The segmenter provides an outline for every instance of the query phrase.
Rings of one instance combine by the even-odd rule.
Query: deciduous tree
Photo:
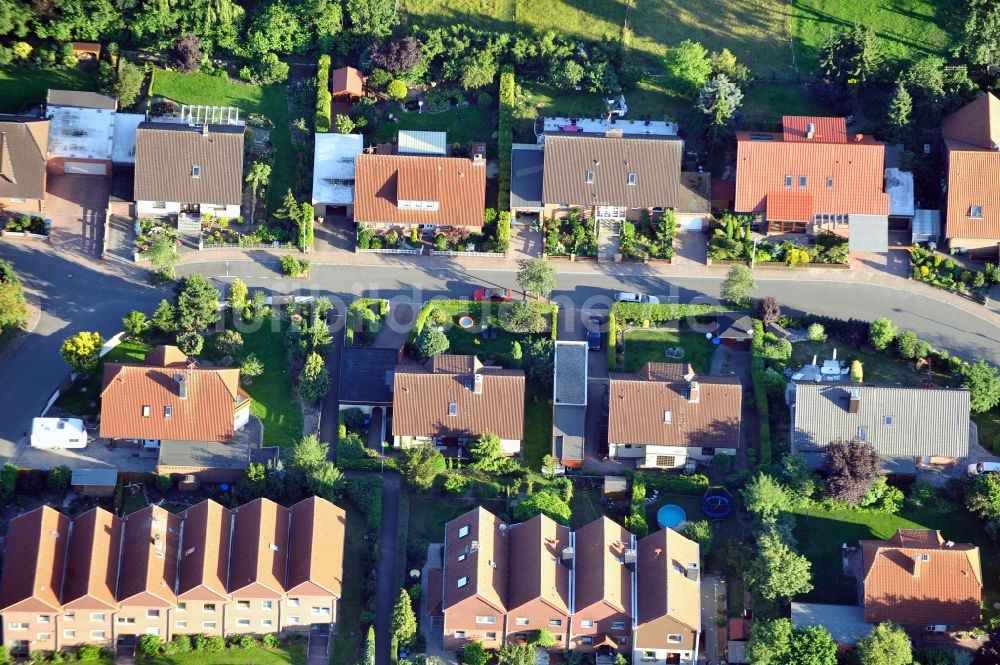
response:
[[[147,317],[144,313],[137,310],[131,310],[122,320],[123,329],[135,338],[141,338],[148,330],[151,325]]]
[[[898,625],[886,622],[876,625],[867,636],[860,640],[856,646],[855,651],[859,665],[909,665],[913,660],[910,640],[906,632]]]
[[[426,490],[432,486],[437,475],[445,471],[446,463],[442,454],[432,446],[415,445],[405,450],[400,461],[400,466],[404,476],[411,485],[417,489]]]
[[[396,79],[387,84],[386,93],[392,100],[401,101],[407,97],[408,91],[406,84],[402,80]]]
[[[869,340],[873,347],[880,351],[885,351],[896,337],[897,329],[889,319],[883,317],[872,321],[869,327]]]
[[[203,330],[218,321],[220,317],[217,307],[220,296],[219,291],[212,286],[204,276],[199,273],[194,273],[183,280],[178,287],[176,303],[177,324],[181,329],[191,331]]]
[[[205,56],[201,49],[201,44],[200,39],[195,33],[187,33],[178,38],[170,52],[170,62],[172,67],[180,72],[187,73],[193,72],[198,70],[201,63]]]
[[[765,327],[777,324],[781,316],[781,307],[777,300],[773,297],[768,296],[761,300],[760,305],[760,317]]]
[[[747,510],[758,515],[764,519],[774,519],[781,513],[791,508],[791,500],[787,488],[779,481],[769,474],[759,473],[746,486],[741,492]]]
[[[539,514],[544,514],[562,524],[568,524],[571,516],[570,506],[557,495],[554,491],[546,489],[536,491],[520,501],[513,511],[515,520],[519,522],[525,521]]]
[[[729,270],[721,286],[721,292],[722,298],[732,303],[740,305],[748,303],[749,298],[749,292],[756,287],[756,284],[752,272],[749,267],[741,265],[733,265]]]
[[[181,351],[188,356],[196,356],[201,353],[203,349],[204,339],[201,335],[194,331],[187,331],[181,333],[176,336],[176,344]]]
[[[445,334],[432,326],[427,326],[418,337],[416,343],[416,349],[422,358],[427,359],[445,353],[450,346],[450,342]]]
[[[374,65],[402,77],[407,74],[420,64],[423,58],[420,42],[414,36],[407,36],[402,39],[378,42],[372,46],[369,57]]]
[[[322,357],[318,353],[312,352],[306,358],[305,363],[299,375],[299,393],[303,400],[309,403],[316,403],[329,392],[331,383],[330,376]]]
[[[665,77],[669,85],[682,94],[693,97],[698,93],[708,80],[712,73],[712,63],[707,51],[700,43],[690,40],[683,40],[674,47],[668,50],[664,60],[666,72]]]
[[[972,363],[962,367],[962,387],[970,391],[970,409],[975,413],[984,413],[991,410],[1000,403],[1000,375],[996,367],[987,363],[983,358],[978,358]]]
[[[780,598],[786,599],[802,593],[807,593],[812,590],[811,575],[811,562],[803,556],[796,553],[776,532],[762,534],[758,539],[758,553],[751,563],[746,573],[747,582],[751,588],[767,600],[774,601]]]
[[[103,339],[99,333],[82,331],[64,340],[60,352],[61,357],[67,362],[74,371],[88,374],[96,369],[99,361],[99,354],[103,344]]]
[[[555,271],[550,262],[537,258],[523,259],[518,260],[517,282],[525,293],[540,298],[547,299],[555,287]]]
[[[266,187],[271,173],[271,165],[261,162],[254,162],[248,171],[245,180],[250,186],[252,198],[250,221],[254,223],[257,198],[262,188]]]
[[[0,333],[6,328],[18,327],[24,324],[27,318],[28,310],[21,283],[11,264],[6,261],[0,260]]]
[[[234,321],[239,321],[246,318],[249,304],[248,297],[248,288],[244,281],[239,278],[235,278],[230,285],[227,300],[228,307]]]
[[[865,496],[874,481],[881,473],[881,461],[873,446],[866,441],[856,440],[837,440],[827,444],[824,464],[827,474],[827,484],[834,499],[856,506]]]

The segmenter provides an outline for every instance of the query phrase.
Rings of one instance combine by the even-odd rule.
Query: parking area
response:
[[[113,467],[119,471],[140,472],[152,472],[156,470],[157,456],[155,451],[144,451],[140,449],[114,448],[106,445],[107,439],[90,439],[85,449],[45,449],[30,447],[24,440],[13,462],[22,468],[37,469],[50,469],[56,466],[64,465],[70,468],[102,468]]]
[[[77,175],[57,175],[49,174],[46,188],[46,217],[52,221],[51,236],[52,245],[60,249],[80,253],[90,257],[100,257],[103,241],[103,225],[109,197],[109,184],[106,178],[99,176]]]

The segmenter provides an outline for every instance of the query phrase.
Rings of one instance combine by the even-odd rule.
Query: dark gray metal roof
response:
[[[572,405],[585,406],[587,402],[587,378],[588,348],[586,342],[573,342],[557,341],[555,345],[554,366],[554,403],[558,405]]]
[[[791,622],[794,628],[804,628],[816,626],[820,626],[828,630],[836,643],[844,645],[854,645],[871,631],[873,624],[864,621],[864,607],[859,605],[841,605],[810,603],[800,603],[792,602],[791,607]]]
[[[676,207],[680,176],[682,141],[669,139],[594,137],[574,137],[547,135],[545,138],[543,188],[542,200],[548,204],[564,204],[580,206],[659,207]],[[593,183],[587,183],[588,172],[594,172]],[[629,184],[630,173],[635,175],[634,184]]]
[[[536,144],[513,144],[511,158],[510,205],[511,209],[536,208],[542,208],[542,194],[544,159],[543,146]]]
[[[393,401],[393,383],[395,367],[399,359],[399,351],[395,349],[364,347],[343,347],[341,356],[340,391],[339,400],[341,404],[364,405],[391,405]]]
[[[969,392],[965,389],[912,387],[887,384],[818,383],[797,383],[796,388],[792,440],[792,452],[823,453],[830,441],[863,438],[872,444],[884,462],[889,459],[939,456],[961,458],[967,457],[970,433],[969,408]],[[851,391],[857,391],[858,401],[856,413],[848,411]]]
[[[754,329],[753,322],[753,317],[747,314],[736,312],[734,313],[724,313],[717,315],[717,336],[724,339],[747,339],[751,337]]]
[[[564,461],[571,460],[582,460],[584,455],[586,406],[562,406],[556,405],[553,409],[553,457]]]
[[[47,95],[47,104],[53,106],[67,106],[108,110],[115,110],[117,106],[117,100],[115,96],[102,93],[72,90],[61,90],[49,89]]]
[[[107,468],[77,468],[73,469],[71,477],[71,485],[76,486],[116,486],[118,473],[117,468],[109,467]]]
[[[851,214],[849,218],[849,251],[884,253],[888,251],[888,217],[880,215],[859,215]]]
[[[162,440],[159,455],[158,466],[184,466],[206,468],[244,469],[248,467],[249,461],[249,440],[245,437],[239,437],[232,443]]]

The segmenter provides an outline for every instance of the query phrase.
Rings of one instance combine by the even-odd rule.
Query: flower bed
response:
[[[161,234],[165,234],[170,238],[176,242],[178,241],[178,234],[175,228],[166,221],[148,218],[138,219],[138,226],[134,243],[133,250],[136,254],[143,254],[149,250],[155,237]]]
[[[587,257],[596,257],[598,252],[598,240],[593,228],[593,222],[582,218],[580,210],[573,210],[568,217],[557,219],[551,219],[546,222],[545,249],[546,256],[555,257],[573,255]]]
[[[445,229],[436,233],[431,242],[427,236],[421,235],[415,227],[404,231],[394,228],[383,230],[363,225],[359,227],[357,238],[357,246],[360,251],[385,250],[434,250],[438,252],[497,252],[497,244],[495,240],[481,233],[473,233],[465,229],[455,228]]]
[[[845,239],[830,235],[820,235],[815,237],[815,245],[805,245],[787,240],[777,244],[763,240],[759,240],[756,247],[756,265],[782,263],[789,267],[818,265],[822,266],[849,265],[849,243]],[[714,262],[734,261],[748,263],[754,259],[754,244],[750,236],[750,226],[740,223],[733,225],[724,223],[722,227],[716,228],[709,242],[707,257]],[[727,219],[735,219],[732,215],[727,215]]]
[[[652,221],[649,211],[644,210],[639,222],[632,222],[627,220],[622,222],[619,237],[622,257],[628,259],[673,259],[673,243],[676,232],[676,224],[673,210],[666,210],[656,222]]]
[[[1000,266],[993,264],[986,264],[984,271],[973,270],[968,267],[958,264],[951,258],[927,248],[917,245],[911,251],[911,264],[913,271],[912,275],[914,279],[927,283],[933,286],[974,298],[984,302],[991,283],[1000,283]]]
[[[47,230],[44,223],[44,220],[40,217],[24,214],[13,216],[12,214],[5,220],[3,226],[3,231],[10,233],[23,233],[43,236],[47,236]]]
[[[227,246],[250,247],[261,245],[273,245],[277,243],[282,247],[286,246],[291,247],[284,230],[260,225],[254,228],[252,232],[248,233],[229,227],[229,220],[222,218],[214,222],[210,220],[203,220],[201,241],[203,246],[207,247],[218,246]]]

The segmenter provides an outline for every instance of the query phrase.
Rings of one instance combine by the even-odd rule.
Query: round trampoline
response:
[[[721,519],[729,515],[732,511],[732,502],[731,497],[726,489],[722,487],[711,487],[706,493],[701,502],[701,508],[704,514],[711,519]]]
[[[675,504],[665,504],[657,511],[657,521],[660,527],[665,528],[676,528],[686,521],[686,514],[683,508]]]
[[[466,329],[471,328],[474,324],[474,320],[470,316],[464,315],[459,318],[458,323],[461,328]]]

